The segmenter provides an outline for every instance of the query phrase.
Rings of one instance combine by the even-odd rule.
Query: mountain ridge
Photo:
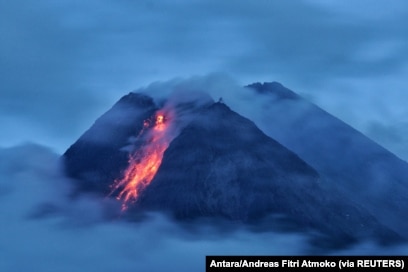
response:
[[[359,203],[387,225],[408,238],[408,209],[408,164],[394,154],[349,125],[315,105],[298,96],[298,99],[281,101],[276,99],[268,100],[268,111],[263,114],[269,117],[263,123],[267,134],[276,139],[297,154],[316,169],[321,175],[329,180],[328,186],[339,190],[352,200]],[[289,89],[276,85],[258,83],[246,86],[265,96],[272,95],[276,97],[286,90],[291,93]],[[256,89],[261,88],[262,92]]]

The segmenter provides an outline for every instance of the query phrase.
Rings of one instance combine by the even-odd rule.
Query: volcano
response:
[[[70,147],[63,156],[67,175],[76,180],[77,192],[91,192],[106,196],[112,196],[123,202],[122,195],[130,192],[132,198],[126,199],[124,213],[133,214],[149,211],[163,212],[180,221],[186,221],[204,218],[226,220],[240,224],[259,224],[275,222],[277,217],[283,218],[298,231],[316,231],[343,243],[365,238],[373,238],[384,242],[402,239],[400,234],[379,221],[375,214],[340,187],[334,186],[332,177],[325,172],[319,163],[311,164],[292,151],[260,130],[253,122],[230,109],[222,100],[215,102],[209,97],[178,102],[156,101],[142,93],[130,93],[122,98]],[[148,179],[135,173],[130,179],[128,173],[146,164],[152,149],[156,150],[154,145],[155,125],[145,121],[159,117],[169,129],[163,130],[166,144],[156,163],[149,168],[154,174]],[[276,96],[279,101],[294,101],[302,99],[294,93],[283,90],[272,92],[261,84],[248,86],[264,94]],[[282,123],[276,122],[276,131]]]

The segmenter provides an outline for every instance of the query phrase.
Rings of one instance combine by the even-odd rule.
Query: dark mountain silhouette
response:
[[[181,221],[203,218],[218,218],[250,224],[257,224],[266,220],[270,223],[276,215],[286,218],[297,231],[318,231],[340,243],[345,243],[363,238],[374,238],[383,242],[394,241],[401,238],[398,234],[385,227],[361,202],[347,195],[341,187],[332,186],[331,176],[324,172],[322,176],[316,169],[290,150],[264,133],[251,121],[239,115],[222,102],[205,101],[206,103],[184,103],[173,105],[176,115],[189,113],[188,118],[182,118],[182,122],[176,118],[173,122],[180,122],[178,134],[172,141],[164,153],[162,161],[157,173],[151,182],[127,211],[128,214],[150,211],[164,212]],[[67,174],[76,180],[79,191],[89,191],[107,195],[111,192],[110,187],[114,181],[122,176],[128,165],[128,156],[145,143],[136,137],[143,128],[143,121],[152,116],[160,106],[155,105],[154,101],[146,95],[130,93],[119,101],[70,147],[63,156]],[[297,94],[282,90],[272,94],[280,100],[296,101],[301,99]],[[262,92],[268,93],[271,89],[265,88]]]

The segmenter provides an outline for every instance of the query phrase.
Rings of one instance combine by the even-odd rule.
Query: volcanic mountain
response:
[[[237,222],[256,224],[266,220],[275,220],[276,216],[286,218],[298,230],[320,232],[339,241],[345,242],[363,238],[375,238],[384,242],[401,238],[398,234],[381,224],[373,212],[350,196],[343,189],[333,185],[332,176],[323,171],[323,176],[318,171],[324,169],[318,163],[312,166],[292,151],[260,130],[253,122],[233,111],[221,101],[215,102],[209,98],[157,103],[146,94],[130,93],[121,99],[107,112],[66,151],[63,157],[67,174],[76,180],[78,191],[94,192],[106,196],[116,197],[124,202],[123,211],[129,214],[145,211],[160,211],[182,221],[200,218],[220,218]],[[296,100],[300,98],[293,93],[284,91],[271,93],[281,100]],[[261,90],[263,85],[250,85],[257,90]],[[150,164],[151,157],[159,163]],[[147,176],[141,173],[148,172]]]

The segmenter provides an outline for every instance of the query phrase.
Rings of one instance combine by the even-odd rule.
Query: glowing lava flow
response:
[[[134,202],[137,198],[142,190],[152,181],[161,163],[164,151],[166,150],[169,144],[170,140],[166,133],[168,129],[168,124],[166,124],[165,118],[163,113],[157,113],[155,117],[155,122],[153,128],[146,131],[150,124],[148,120],[144,122],[144,127],[139,136],[139,137],[146,132],[148,136],[147,142],[134,154],[129,157],[129,165],[124,174],[123,178],[115,181],[112,189],[111,194],[120,188],[123,188],[116,198],[123,201],[122,207],[122,211],[127,209],[129,202]]]

